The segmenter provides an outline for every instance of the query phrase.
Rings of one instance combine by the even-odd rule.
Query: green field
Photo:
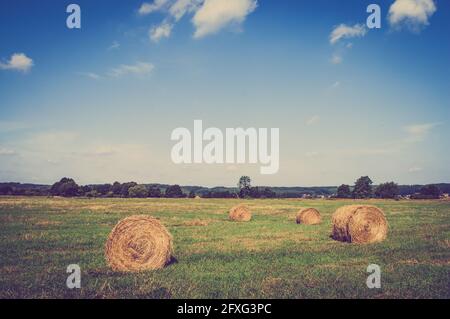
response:
[[[0,197],[0,298],[450,298],[450,201],[393,201],[373,200],[360,202],[379,206],[385,211],[390,227],[387,241],[379,244],[359,245],[336,242],[330,238],[331,215],[337,207],[355,202],[350,200],[246,200],[253,213],[253,221],[246,223],[228,222],[227,211],[240,200],[201,199],[84,199]],[[175,255],[177,262],[161,270],[130,274],[113,273],[106,265],[103,250],[107,235],[119,220],[133,214],[148,214],[159,218],[173,235]],[[323,224],[316,226],[295,225],[295,214],[301,207],[316,207],[323,214]],[[82,270],[81,289],[70,290],[66,286],[66,267],[70,264],[79,264]],[[366,285],[368,264],[378,264],[381,268],[382,289],[368,289]]]

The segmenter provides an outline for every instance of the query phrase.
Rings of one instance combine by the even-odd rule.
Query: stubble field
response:
[[[253,200],[245,201],[253,213],[253,220],[244,224],[228,221],[228,209],[243,201],[226,199],[76,199],[51,198],[0,197],[0,298],[446,298],[450,298],[450,201],[402,201],[370,200],[357,202],[375,205],[383,209],[389,223],[388,239],[380,244],[364,245],[347,244],[331,240],[331,215],[339,206],[356,203],[351,200]],[[119,220],[134,214],[147,214],[158,218],[173,235],[176,262],[161,270],[131,274],[115,273],[108,268],[104,256],[104,247],[108,234]],[[316,207],[323,216],[322,224],[314,226],[296,225],[295,220],[296,211],[305,207]],[[81,289],[67,289],[66,284],[66,267],[72,263],[81,266]],[[378,264],[381,268],[382,289],[368,289],[366,284],[368,264]]]

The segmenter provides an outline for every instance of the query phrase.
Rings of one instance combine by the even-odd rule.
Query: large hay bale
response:
[[[348,206],[343,206],[336,210],[332,217],[333,226],[332,233],[333,238],[340,241],[355,243],[368,243],[381,242],[387,237],[388,223],[382,210],[374,206],[360,205],[352,205]]]
[[[299,211],[296,216],[296,223],[298,224],[313,225],[320,224],[322,220],[321,216],[318,210],[314,208],[306,208]]]
[[[107,262],[113,270],[117,271],[128,272],[159,269],[168,264],[171,259],[173,250],[172,245],[172,237],[165,227],[156,219],[152,217],[143,215],[134,215],[119,221],[110,234],[106,243],[105,250],[105,254]]]
[[[232,207],[229,213],[229,217],[231,221],[245,222],[250,221],[252,217],[252,215],[248,207],[242,204]]]

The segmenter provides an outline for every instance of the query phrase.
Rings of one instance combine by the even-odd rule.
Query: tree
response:
[[[350,188],[350,186],[345,184],[343,184],[339,186],[337,190],[337,198],[350,198],[352,195]]]
[[[55,196],[59,196],[70,197],[77,196],[79,195],[81,191],[79,186],[77,185],[73,179],[64,177],[60,181],[53,184],[50,190],[50,193]]]
[[[159,188],[155,187],[150,187],[148,193],[148,197],[157,198],[158,198],[162,197],[161,190]]]
[[[144,198],[148,197],[148,191],[145,185],[137,185],[129,188],[128,192],[128,196],[132,198]]]
[[[244,188],[251,188],[251,180],[249,176],[241,176],[239,180],[238,185],[239,190],[240,190]]]
[[[397,184],[393,182],[389,182],[387,183],[383,183],[378,186],[375,190],[375,196],[379,198],[395,198],[399,193],[399,189]]]
[[[188,198],[195,198],[196,196],[196,195],[195,191],[191,190],[189,193]]]
[[[133,182],[127,182],[129,183],[124,183],[121,185],[121,189],[120,194],[122,197],[127,197],[129,193],[129,189],[132,187],[137,186],[137,183]]]
[[[119,182],[115,181],[117,182],[114,182],[111,188],[111,192],[112,191],[114,195],[119,196],[121,195],[122,186]]]
[[[353,197],[356,198],[366,198],[371,197],[372,193],[372,180],[367,176],[361,176],[355,183],[354,189],[353,192]]]
[[[266,187],[260,194],[261,196],[259,197],[264,198],[274,198],[276,197],[276,193],[272,190],[271,189]]]
[[[165,197],[170,198],[181,198],[185,197],[185,196],[182,191],[180,186],[178,185],[172,185],[167,188],[165,192]]]
[[[241,176],[238,183],[239,195],[240,198],[244,198],[251,197],[251,180],[249,176]]]
[[[439,199],[441,194],[441,192],[438,186],[434,185],[425,185],[427,186],[423,186],[420,190],[420,194],[427,198],[434,199]]]

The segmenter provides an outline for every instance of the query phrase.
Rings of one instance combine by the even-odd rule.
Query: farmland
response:
[[[332,213],[340,206],[357,202],[351,200],[312,200],[278,199],[245,201],[253,213],[253,219],[245,224],[228,221],[227,211],[233,206],[243,201],[233,199],[105,199],[26,197],[0,197],[0,298],[450,298],[450,201],[410,201],[366,200],[358,202],[375,205],[384,210],[389,224],[388,238],[384,242],[370,245],[360,245],[337,242],[330,238]],[[161,270],[129,274],[116,273],[110,270],[104,259],[104,245],[109,232],[120,219],[133,214],[146,214],[159,218],[173,236],[175,262]],[[315,207],[322,213],[323,223],[313,226],[296,225],[295,220],[296,211],[305,207]],[[81,268],[81,289],[67,289],[66,284],[66,266],[77,263]],[[381,268],[382,289],[368,289],[366,285],[368,264],[378,264]]]

